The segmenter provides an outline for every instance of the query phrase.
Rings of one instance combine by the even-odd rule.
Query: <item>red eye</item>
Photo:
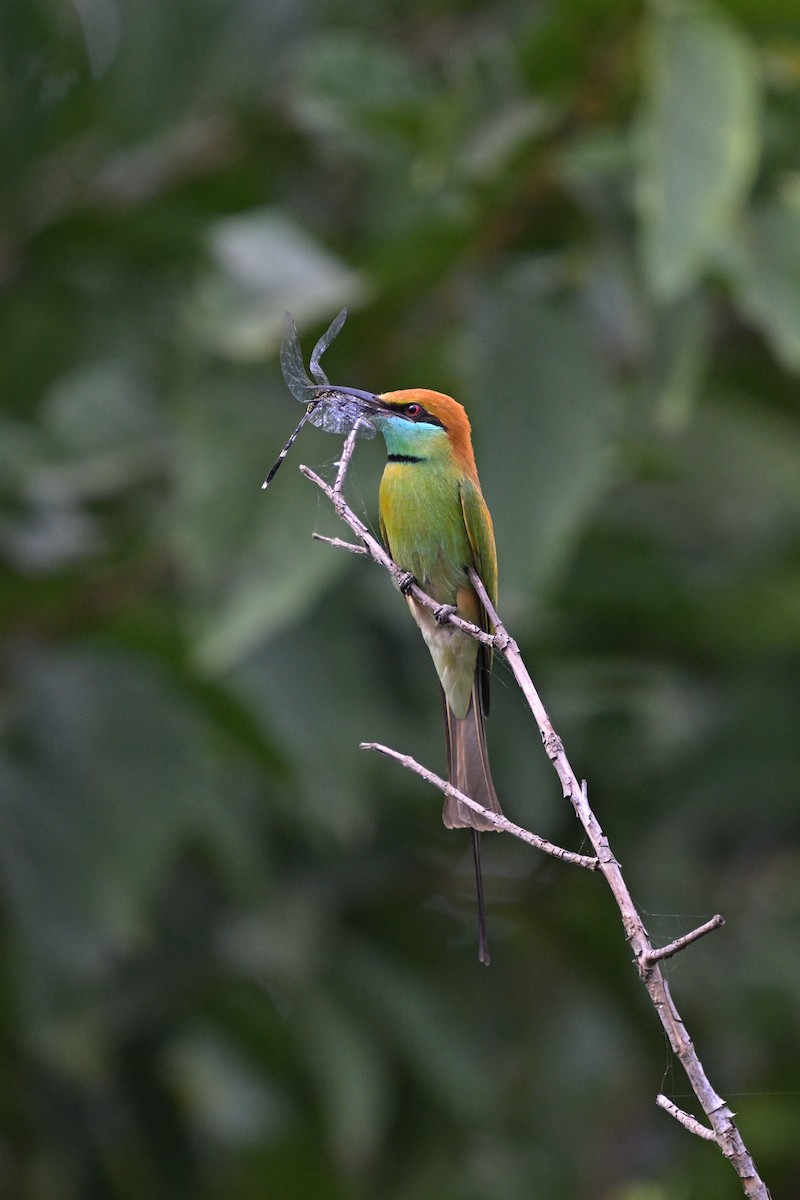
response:
[[[422,412],[422,408],[420,404],[416,403],[411,403],[407,405],[405,410],[407,415],[411,417],[416,417]]]

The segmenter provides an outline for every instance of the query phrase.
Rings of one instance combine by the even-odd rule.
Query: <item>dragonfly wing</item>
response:
[[[292,395],[300,402],[306,404],[311,400],[316,386],[308,376],[304,366],[297,328],[292,316],[288,311],[285,315],[283,334],[280,351],[280,365],[286,383]]]
[[[312,352],[309,365],[311,374],[318,384],[328,385],[329,380],[321,366],[319,361],[321,357],[341,330],[347,318],[347,308],[343,308],[317,343]]]

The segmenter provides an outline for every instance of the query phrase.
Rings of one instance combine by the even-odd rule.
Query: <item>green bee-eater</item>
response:
[[[388,457],[380,487],[379,509],[382,538],[396,564],[410,573],[428,594],[443,605],[452,605],[460,616],[488,630],[490,621],[465,571],[472,566],[495,604],[497,589],[497,563],[492,521],[480,488],[471,440],[470,424],[463,406],[447,395],[422,389],[384,393],[365,405],[365,412],[384,435]],[[489,810],[501,813],[489,767],[483,717],[488,713],[491,652],[451,624],[443,623],[409,597],[407,602],[430,651],[443,691],[450,783]],[[495,827],[473,809],[448,798],[443,805],[443,822],[449,828],[470,828],[473,841],[478,900],[480,962],[489,963],[480,860],[480,832]]]
[[[493,604],[497,601],[497,561],[491,517],[482,495],[472,447],[470,425],[464,408],[450,396],[423,389],[389,392],[381,395],[331,384],[320,365],[321,356],[342,327],[347,314],[343,309],[313,349],[309,366],[315,384],[306,371],[293,318],[287,312],[281,346],[281,367],[291,394],[307,405],[306,412],[262,484],[267,488],[306,421],[333,431],[382,430],[389,458],[380,485],[380,522],[383,539],[396,564],[413,577],[442,608],[451,607],[462,617],[488,631],[490,620],[467,574],[469,568],[476,570]],[[490,772],[483,720],[488,711],[491,653],[469,636],[408,596],[409,608],[429,647],[443,691],[450,783],[491,812],[501,813]],[[445,827],[471,829],[477,887],[480,961],[489,964],[480,857],[480,832],[495,826],[468,806],[447,796],[442,814]]]

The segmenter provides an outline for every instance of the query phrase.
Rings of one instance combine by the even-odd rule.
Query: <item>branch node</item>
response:
[[[561,740],[557,733],[551,727],[543,735],[543,744],[548,757],[552,760],[556,758],[562,753],[564,748]]]
[[[659,1094],[656,1099],[656,1104],[663,1109],[688,1130],[697,1136],[705,1140],[716,1141],[716,1135],[714,1130],[704,1125],[695,1118],[677,1106],[663,1094]]]

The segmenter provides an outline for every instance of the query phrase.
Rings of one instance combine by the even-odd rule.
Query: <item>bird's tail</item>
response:
[[[448,758],[448,780],[459,790],[489,810],[498,813],[502,812],[492,780],[488,759],[483,712],[477,679],[466,716],[462,719],[457,718],[445,700],[444,705]],[[494,825],[483,816],[462,803],[447,796],[443,809],[443,822],[447,828],[470,828],[472,836],[478,907],[479,937],[479,960],[486,965],[490,963],[483,893],[480,852],[480,831],[494,830]]]

